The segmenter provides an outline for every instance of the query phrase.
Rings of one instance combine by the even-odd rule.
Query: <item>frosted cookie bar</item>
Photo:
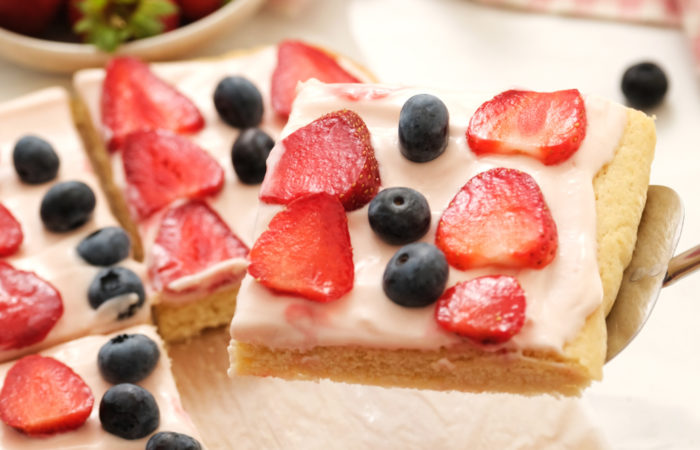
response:
[[[180,399],[170,369],[170,363],[154,327],[150,326],[136,326],[114,335],[96,335],[85,337],[0,365],[0,377],[3,383],[0,400],[0,444],[5,449],[66,449],[70,448],[99,449],[138,449],[165,448],[155,446],[158,441],[169,441],[172,449],[174,439],[191,443],[190,448],[201,448],[197,432],[181,406]]]
[[[613,301],[635,244],[637,227],[644,204],[655,140],[653,121],[641,113],[595,96],[583,96],[576,90],[552,92],[508,91],[496,96],[371,85],[345,86],[308,82],[299,93],[289,121],[268,160],[250,265],[239,294],[236,314],[231,325],[231,373],[294,378],[328,378],[350,382],[447,390],[577,394],[593,380],[601,378],[605,353],[605,315]]]

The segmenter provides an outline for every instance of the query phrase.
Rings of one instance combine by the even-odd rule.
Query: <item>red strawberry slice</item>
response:
[[[521,330],[525,320],[526,299],[525,294],[517,280],[509,276],[500,275],[496,276],[486,276],[462,282],[448,289],[438,301],[435,313],[437,322],[443,329],[471,339],[482,344],[499,344],[507,341]]]
[[[0,203],[0,257],[9,256],[15,253],[19,248],[23,240],[23,233],[20,224],[14,217],[11,212]]]
[[[60,293],[50,284],[33,273],[18,270],[4,262],[0,262],[0,350],[19,349],[42,341],[61,317],[63,313],[63,303]]]
[[[352,289],[354,280],[354,265],[352,257],[352,250],[345,211],[337,198],[325,193],[318,193],[302,197],[290,203],[287,208],[274,216],[267,229],[257,240],[251,251],[248,272],[262,284],[275,292],[297,296],[319,302],[327,302],[338,299]]]
[[[138,217],[144,219],[174,200],[181,198],[200,198],[218,193],[222,189],[224,181],[224,171],[217,161],[206,152],[188,139],[165,130],[147,130],[132,133],[125,138],[122,156],[127,186],[127,199]]]
[[[296,96],[296,89],[298,82],[306,81],[313,78],[325,83],[357,83],[361,81],[341,67],[333,56],[322,50],[300,41],[287,40],[280,43],[278,47],[278,61],[272,76],[271,91],[271,100],[273,108],[277,114],[285,118],[289,116],[293,101]]]
[[[578,90],[572,89],[547,93],[511,90],[502,93],[480,106],[471,119],[467,132],[467,140],[472,151],[478,155],[495,153],[508,154],[525,154],[538,159],[546,165],[554,165],[567,160],[578,150],[586,134],[587,121],[584,101]]]
[[[101,101],[102,122],[108,131],[109,149],[113,151],[120,149],[126,135],[134,131],[150,129],[165,129],[180,133],[191,133],[201,130],[204,126],[204,120],[198,109],[189,99],[151,72],[146,64],[133,57],[122,56],[112,59],[107,65]]]
[[[0,397],[0,417],[5,424],[34,437],[77,429],[84,424],[90,415],[94,404],[94,397],[89,387],[78,374],[61,362],[55,359],[38,355],[29,355],[17,361],[7,373]]]
[[[269,176],[264,179],[261,189],[260,197],[263,202],[285,204],[308,193],[324,192],[337,196],[348,211],[360,208],[371,200],[377,193],[381,182],[378,165],[370,139],[369,131],[364,122],[356,113],[348,110],[342,110],[327,114],[291,134],[282,141],[283,153]]]
[[[557,229],[539,186],[529,174],[513,169],[497,168],[479,174],[468,181],[453,199],[439,221],[436,236],[436,245],[444,252],[449,263],[460,270],[489,266],[541,269],[550,263],[555,256],[558,244]]]
[[[249,249],[230,229],[217,213],[202,201],[192,201],[169,210],[164,216],[152,249],[152,256],[149,268],[150,277],[155,289],[159,291],[167,288],[170,283],[183,277],[201,272],[220,262],[236,258],[246,258]],[[207,287],[212,288],[232,280],[237,274],[228,273],[211,280]]]

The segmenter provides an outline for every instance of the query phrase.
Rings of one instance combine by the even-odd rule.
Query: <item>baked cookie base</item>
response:
[[[238,282],[235,286],[218,290],[193,302],[182,304],[174,304],[162,301],[159,296],[154,297],[153,316],[160,335],[167,342],[173,342],[182,341],[198,335],[204,330],[229,324],[235,312],[236,298],[240,285]]]

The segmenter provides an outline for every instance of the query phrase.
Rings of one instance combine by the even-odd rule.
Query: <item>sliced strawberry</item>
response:
[[[555,256],[558,244],[557,229],[539,186],[530,175],[514,169],[496,168],[479,174],[468,181],[453,199],[439,221],[436,236],[436,245],[444,252],[449,263],[460,270],[489,266],[540,269],[549,264]]]
[[[101,101],[102,122],[108,131],[109,149],[113,151],[120,149],[126,135],[134,131],[152,129],[165,129],[180,133],[191,133],[199,131],[204,127],[204,120],[198,109],[189,99],[151,72],[146,64],[133,57],[121,56],[112,59],[107,65]]]
[[[63,303],[60,293],[50,284],[33,273],[18,270],[4,262],[0,262],[0,350],[19,349],[42,341],[61,317],[63,313]]]
[[[15,253],[19,248],[23,240],[23,233],[19,223],[8,209],[6,209],[0,202],[0,257],[9,256]]]
[[[308,193],[324,192],[337,196],[348,211],[360,208],[371,200],[377,193],[381,182],[378,165],[370,139],[369,131],[364,122],[356,113],[348,110],[342,110],[327,114],[291,134],[282,141],[283,152],[271,175],[264,179],[261,189],[260,197],[263,202],[285,204]]]
[[[302,197],[290,203],[287,208],[274,216],[267,229],[257,240],[251,251],[248,272],[263,285],[276,292],[302,297],[319,302],[327,302],[338,299],[351,290],[354,282],[354,265],[352,257],[352,250],[345,211],[337,198],[325,193],[318,193]]]
[[[199,201],[191,201],[168,211],[163,218],[152,249],[152,256],[149,267],[149,273],[155,290],[164,290],[173,281],[188,275],[199,273],[220,262],[236,258],[246,258],[249,249],[238,237],[234,235],[226,223],[206,203]],[[208,288],[227,282],[235,275],[230,273],[209,282]]]
[[[89,387],[78,374],[61,362],[55,359],[38,355],[29,355],[17,361],[7,373],[0,396],[0,417],[5,424],[34,437],[77,429],[84,424],[90,415],[94,404],[94,397]]]
[[[486,276],[459,283],[447,290],[438,301],[435,312],[437,322],[443,329],[471,339],[482,344],[499,344],[507,341],[521,330],[525,320],[526,299],[525,294],[517,280],[509,276],[500,275],[496,276]]]
[[[200,198],[217,193],[222,189],[224,181],[224,172],[219,163],[206,152],[188,139],[165,130],[147,130],[132,133],[125,138],[122,156],[127,186],[127,199],[138,217],[144,219],[178,198]]]
[[[341,67],[333,56],[322,50],[300,41],[287,40],[280,43],[278,47],[278,61],[272,76],[271,93],[271,100],[273,108],[277,114],[285,118],[289,116],[293,101],[296,96],[297,83],[314,78],[325,83],[357,83],[361,81]]]
[[[586,134],[587,121],[584,101],[578,90],[572,89],[547,93],[511,90],[502,93],[480,106],[471,119],[467,132],[467,140],[472,151],[478,155],[494,153],[509,154],[525,154],[538,159],[546,165],[553,165],[567,160],[577,151]]]

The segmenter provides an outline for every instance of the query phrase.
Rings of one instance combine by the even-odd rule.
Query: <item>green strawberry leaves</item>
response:
[[[93,44],[102,50],[109,52],[115,51],[121,44],[130,40],[143,38],[157,35],[176,25],[179,10],[176,4],[168,0],[76,0],[75,5],[82,14],[82,18],[75,23],[74,30],[77,34],[83,36],[85,41]]]

